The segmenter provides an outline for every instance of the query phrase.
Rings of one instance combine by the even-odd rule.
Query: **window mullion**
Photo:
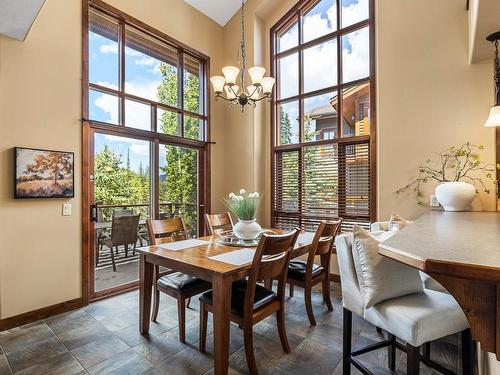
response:
[[[119,21],[119,54],[120,52],[119,61],[119,88],[120,92],[119,101],[119,124],[125,126],[125,96],[123,95],[125,91],[125,25],[123,21]]]
[[[183,51],[179,49],[178,56],[178,66],[177,70],[178,76],[178,106],[183,112],[185,108],[184,97],[184,58]],[[178,124],[178,135],[184,137],[184,114],[182,111]]]

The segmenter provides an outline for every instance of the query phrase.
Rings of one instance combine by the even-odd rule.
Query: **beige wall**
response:
[[[81,143],[80,117],[81,109],[81,2],[76,0],[49,0],[43,8],[24,43],[0,35],[0,168],[2,175],[0,188],[0,319],[80,297],[81,293],[81,187],[80,179]],[[75,151],[76,194],[74,199],[30,200],[14,200],[12,189],[12,150],[13,146],[24,146]],[[109,0],[110,4],[147,23],[186,44],[210,56],[213,71],[220,71],[222,51],[222,28],[181,0],[151,0],[145,1],[123,0]],[[212,147],[212,193],[215,198],[220,196],[224,180],[221,176],[224,151],[223,107],[212,106],[212,139],[218,143]],[[61,216],[63,202],[73,203],[73,214],[69,217]]]
[[[394,191],[409,182],[419,164],[436,152],[451,146],[469,141],[485,145],[484,160],[493,163],[495,159],[494,130],[482,127],[493,99],[492,84],[492,67],[490,63],[469,65],[467,57],[468,35],[468,22],[463,3],[455,0],[443,0],[405,1],[383,0],[377,2],[377,38],[378,68],[377,72],[378,150],[378,217],[385,220],[393,211],[413,219],[428,209],[416,206],[414,196],[406,193],[396,198]],[[494,195],[488,196],[482,195],[474,203],[475,209],[495,210]]]

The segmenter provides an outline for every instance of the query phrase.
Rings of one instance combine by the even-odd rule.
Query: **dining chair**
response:
[[[245,352],[250,374],[258,374],[254,355],[253,344],[253,325],[276,312],[279,336],[283,350],[289,354],[290,349],[286,334],[285,325],[284,299],[285,295],[286,278],[289,261],[298,236],[298,229],[283,235],[273,235],[263,234],[256,249],[248,279],[233,282],[231,297],[231,320],[243,329]],[[213,295],[211,290],[200,296],[200,333],[199,350],[204,354],[206,347],[208,311],[213,313]],[[257,284],[258,280],[274,279],[278,281],[277,293],[261,285]]]
[[[100,239],[100,243],[98,247],[96,258],[96,267],[99,261],[99,254],[104,244],[110,248],[113,271],[116,272],[115,256],[113,250],[114,247],[118,253],[118,246],[124,246],[125,250],[125,256],[128,256],[128,249],[129,245],[132,245],[134,250],[136,246],[139,220],[139,215],[128,215],[124,216],[113,216],[112,221],[111,233],[104,236]]]
[[[223,232],[233,230],[233,222],[230,213],[226,212],[221,214],[205,214],[205,219],[208,229],[209,235],[218,235]]]
[[[307,261],[296,259],[290,261],[288,272],[287,280],[290,290],[290,297],[293,297],[294,286],[304,288],[304,296],[307,315],[311,325],[315,327],[316,323],[312,306],[312,288],[316,285],[320,283],[322,284],[323,299],[326,304],[329,311],[333,311],[333,308],[330,295],[330,282],[329,280],[331,256],[334,250],[334,244],[335,238],[341,229],[342,219],[336,221],[322,221],[316,231],[311,245],[310,246]],[[318,255],[320,259],[320,264],[315,264],[315,259]]]
[[[343,375],[351,374],[351,365],[355,367],[365,375],[374,375],[356,357],[362,354],[386,347],[388,351],[388,367],[394,373],[396,365],[396,348],[406,353],[406,375],[418,375],[421,362],[443,374],[454,374],[449,370],[432,360],[425,352],[425,344],[456,333],[461,333],[462,363],[463,374],[472,375],[474,371],[474,347],[468,323],[466,317],[458,304],[451,295],[426,288],[422,282],[423,291],[392,298],[379,302],[369,308],[365,308],[363,292],[357,273],[353,252],[353,234],[341,234],[336,237],[335,243],[340,272],[343,308]],[[388,338],[363,348],[352,351],[352,317],[353,313],[388,333]],[[424,345],[424,352],[420,355],[420,349]]]
[[[154,272],[154,280],[153,284],[154,290],[154,295],[153,308],[151,320],[156,323],[159,310],[160,296],[160,291],[176,299],[178,308],[179,338],[181,342],[185,343],[185,316],[186,300],[188,300],[187,307],[191,297],[211,289],[211,283],[183,273],[170,270],[164,275],[160,275],[159,265],[155,265]],[[151,245],[158,245],[187,239],[187,229],[183,220],[180,216],[172,219],[155,220],[147,219],[147,226]]]

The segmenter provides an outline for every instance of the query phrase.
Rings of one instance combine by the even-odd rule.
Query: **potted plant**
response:
[[[460,146],[453,146],[437,154],[437,159],[427,159],[424,164],[420,165],[418,169],[418,175],[407,185],[397,190],[396,194],[412,189],[416,195],[418,204],[423,205],[424,194],[422,190],[423,185],[431,181],[435,181],[439,183],[435,190],[436,198],[446,211],[465,211],[470,205],[476,196],[480,189],[487,194],[491,193],[485,181],[489,181],[496,185],[497,181],[495,180],[494,173],[496,169],[500,169],[500,164],[495,165],[491,164],[484,164],[481,160],[480,151],[484,150],[484,145],[475,145],[468,142]]]
[[[260,194],[257,192],[247,194],[245,190],[241,189],[238,195],[231,193],[229,195],[224,201],[229,210],[235,214],[238,220],[233,229],[233,232],[239,239],[250,240],[257,238],[260,234],[262,230],[261,226],[256,221],[256,212],[259,206],[261,199]]]

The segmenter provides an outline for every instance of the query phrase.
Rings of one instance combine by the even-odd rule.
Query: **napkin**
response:
[[[185,240],[167,243],[161,244],[158,246],[160,247],[167,250],[176,251],[182,250],[198,246],[210,244],[212,242],[202,240],[194,239],[187,239],[189,240]]]

